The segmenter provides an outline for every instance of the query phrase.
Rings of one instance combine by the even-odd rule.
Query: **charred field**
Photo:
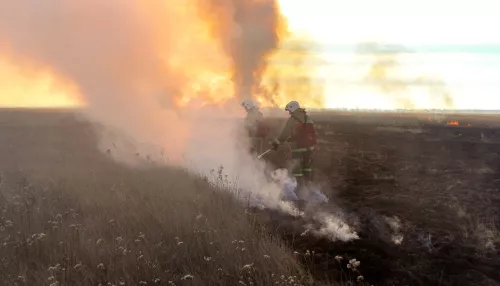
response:
[[[217,192],[203,181],[178,170],[160,167],[130,170],[114,163],[96,148],[96,133],[89,124],[75,119],[71,113],[3,110],[0,114],[0,242],[0,285],[162,285],[310,285],[312,277],[318,285],[365,285],[356,281],[358,274],[346,268],[347,260],[354,258],[362,262],[359,269],[368,285],[500,285],[500,140],[499,117],[479,115],[450,115],[440,118],[429,118],[428,114],[314,113],[320,142],[315,157],[316,180],[331,201],[320,208],[332,212],[340,212],[347,223],[356,229],[360,239],[344,242],[315,237],[303,231],[304,221],[271,212],[250,213],[230,196]],[[282,150],[269,159],[278,165],[283,159]],[[278,131],[283,120],[272,120],[273,132]]]
[[[332,242],[306,235],[301,236],[292,220],[274,219],[273,223],[296,249],[316,251],[313,273],[326,279],[336,279],[334,255],[342,254],[360,260],[362,273],[369,282],[376,285],[500,285],[500,256],[498,250],[500,246],[500,132],[498,128],[499,117],[495,116],[453,114],[437,119],[426,114],[359,114],[315,114],[320,141],[315,157],[316,179],[330,199],[330,204],[322,207],[328,209],[342,209],[346,219],[359,230],[360,239],[348,242]]]

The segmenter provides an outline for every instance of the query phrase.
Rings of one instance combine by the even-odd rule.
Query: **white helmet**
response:
[[[296,111],[296,110],[300,108],[300,104],[296,101],[292,101],[288,103],[285,108],[285,111],[287,111],[291,113]]]
[[[241,104],[246,111],[247,109],[247,111],[251,109],[256,107],[256,104],[250,99],[244,99]]]

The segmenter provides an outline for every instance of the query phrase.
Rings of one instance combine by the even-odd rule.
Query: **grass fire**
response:
[[[444,67],[438,60],[449,59],[436,48],[416,45],[416,34],[410,38],[381,24],[385,18],[410,9],[397,6],[395,2],[363,7],[370,12],[360,18],[358,5],[321,2],[262,0],[138,0],[108,1],[86,0],[12,1],[0,0],[0,181],[0,285],[490,285],[500,284],[500,227],[499,158],[499,113],[483,111],[495,104],[472,95],[465,79],[480,75],[494,79],[499,73],[475,72],[485,66],[464,69]],[[250,120],[258,121],[265,135],[254,135]],[[460,112],[465,105],[484,110]],[[349,25],[367,20],[370,25]],[[349,10],[358,16],[345,18]],[[426,26],[426,34],[435,30]],[[383,44],[401,41],[401,45]],[[430,40],[438,42],[440,34]]]

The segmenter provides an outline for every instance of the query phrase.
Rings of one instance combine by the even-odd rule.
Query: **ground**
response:
[[[500,211],[500,141],[499,116],[448,115],[444,118],[422,114],[403,115],[399,114],[323,113],[312,114],[317,123],[319,145],[315,157],[316,179],[331,201],[321,209],[342,212],[349,224],[356,228],[361,239],[348,242],[332,241],[303,233],[303,221],[275,213],[251,213],[202,179],[189,176],[181,170],[157,168],[134,171],[118,166],[96,149],[93,128],[68,113],[5,110],[0,112],[0,167],[1,175],[0,256],[0,285],[69,285],[126,284],[229,285],[240,284],[269,285],[277,282],[283,285],[307,284],[311,277],[324,282],[355,280],[361,272],[365,281],[375,285],[500,285],[500,236],[498,232]],[[359,273],[347,269],[346,261],[353,258],[360,260]],[[268,158],[277,164],[284,151]],[[275,134],[282,122],[272,121]],[[459,122],[459,126],[447,125],[450,120]]]
[[[499,117],[449,115],[455,121],[459,121],[459,126],[450,125],[421,115],[386,115],[374,114],[349,116],[348,115],[316,115],[320,144],[315,160],[318,178],[333,203],[345,211],[359,230],[360,240],[347,243],[334,243],[312,237],[294,236],[294,248],[315,250],[320,257],[316,260],[319,269],[314,269],[325,275],[335,262],[333,257],[339,253],[345,253],[362,261],[363,274],[369,282],[382,285],[498,285],[500,281],[500,261],[498,250],[500,246],[500,236],[498,232],[500,213],[500,130],[496,129]],[[291,242],[294,231],[289,228],[287,234]],[[284,224],[282,220],[276,220],[274,224]]]

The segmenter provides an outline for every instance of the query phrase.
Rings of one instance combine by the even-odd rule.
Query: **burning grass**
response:
[[[322,189],[330,198],[329,204],[315,209],[316,213],[341,213],[341,218],[359,234],[359,239],[348,241],[333,241],[304,229],[307,218],[288,217],[280,213],[254,211],[226,191],[228,184],[211,185],[204,178],[188,174],[184,170],[149,165],[139,169],[129,169],[115,163],[97,150],[93,129],[86,123],[77,121],[67,114],[12,112],[0,114],[0,159],[1,182],[0,191],[0,280],[2,285],[75,285],[77,281],[86,285],[121,285],[169,285],[231,285],[293,285],[334,281],[324,285],[346,282],[362,284],[364,280],[379,285],[468,285],[481,283],[492,285],[500,280],[498,274],[500,241],[499,237],[498,146],[499,133],[493,129],[474,127],[462,129],[444,124],[420,127],[423,132],[401,132],[416,127],[399,124],[397,129],[379,129],[375,120],[368,124],[318,120],[320,144],[315,164],[326,187]],[[287,154],[283,150],[268,158],[277,162]],[[279,122],[273,122],[273,131],[279,129]]]
[[[2,113],[2,120],[13,122],[17,116],[25,118],[17,123],[2,126],[2,151],[0,198],[0,280],[2,285],[123,285],[235,285],[239,284],[270,285],[284,277],[294,277],[298,284],[307,284],[309,277],[296,260],[292,252],[276,237],[266,232],[263,223],[250,214],[228,192],[222,192],[200,177],[192,175],[181,169],[154,167],[133,170],[114,163],[97,150],[91,126],[74,120],[66,114],[40,114],[25,112],[24,116]]]
[[[4,159],[0,164],[0,285],[273,285],[309,285],[314,283],[311,271],[316,268],[318,253],[307,251],[295,252],[268,226],[265,216],[250,211],[225,189],[228,185],[213,185],[203,177],[192,175],[181,169],[153,166],[131,169],[113,162],[95,148],[95,138],[89,125],[75,120],[67,114],[27,113],[0,114],[0,121],[12,123],[3,125],[0,155]],[[349,281],[364,285],[364,279],[359,270],[359,262],[351,261],[351,256],[338,260],[334,269],[340,274],[338,281],[342,283]]]

